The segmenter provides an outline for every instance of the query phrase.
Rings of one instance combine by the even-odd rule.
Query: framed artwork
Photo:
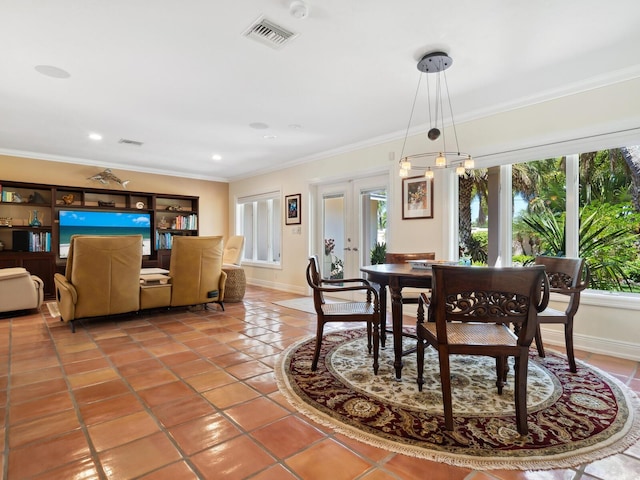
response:
[[[285,197],[285,206],[286,210],[285,223],[286,225],[301,224],[301,194],[296,194],[294,195],[289,195]]]
[[[423,176],[404,178],[402,183],[403,207],[403,219],[412,219],[433,218],[433,178],[428,179]]]

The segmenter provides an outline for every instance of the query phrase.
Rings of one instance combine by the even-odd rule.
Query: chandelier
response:
[[[453,59],[443,52],[426,53],[416,66],[424,75],[420,75],[402,148],[401,157],[399,163],[400,168],[399,173],[400,177],[407,177],[412,170],[424,171],[425,178],[434,178],[434,169],[445,168],[455,168],[457,174],[461,176],[465,174],[467,170],[474,168],[474,161],[471,155],[460,152],[457,135],[445,72],[453,63]],[[430,127],[427,133],[427,137],[430,141],[437,142],[440,148],[434,148],[433,152],[403,156],[405,147],[417,101],[421,82],[423,76],[427,79],[428,110]],[[447,146],[444,125],[444,111],[445,103],[442,96],[446,96],[446,104],[449,109],[456,150],[452,151],[447,150]],[[429,83],[429,74],[435,74],[435,93],[432,101]]]

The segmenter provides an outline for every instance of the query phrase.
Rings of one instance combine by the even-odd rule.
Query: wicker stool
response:
[[[242,267],[236,265],[224,264],[222,270],[227,273],[227,277],[223,302],[227,303],[241,302],[244,296],[246,288],[246,280],[245,273]]]

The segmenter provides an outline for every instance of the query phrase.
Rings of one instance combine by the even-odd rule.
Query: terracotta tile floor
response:
[[[257,480],[308,479],[338,480],[427,479],[501,480],[506,479],[640,479],[640,448],[638,444],[621,454],[574,469],[536,472],[506,471],[474,471],[392,453],[354,441],[316,424],[296,412],[278,392],[272,369],[278,354],[297,338],[315,333],[315,315],[280,307],[271,302],[295,297],[295,295],[250,286],[243,303],[226,305],[226,312],[176,310],[119,319],[88,322],[78,326],[76,335],[43,307],[42,313],[0,318],[0,407],[1,445],[0,470],[4,479],[154,479],[253,479]],[[579,357],[616,376],[636,391],[640,393],[640,370],[638,362],[580,352]]]

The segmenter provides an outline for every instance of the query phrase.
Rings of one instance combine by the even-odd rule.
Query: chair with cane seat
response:
[[[453,430],[453,415],[449,356],[459,354],[488,356],[496,358],[496,384],[500,395],[508,372],[507,358],[512,355],[515,359],[515,406],[517,430],[522,435],[528,434],[526,396],[527,390],[527,373],[529,349],[537,330],[537,314],[547,306],[549,293],[544,266],[524,268],[471,267],[434,265],[431,298],[422,293],[418,309],[417,332],[418,340],[417,348],[418,388],[422,391],[425,343],[434,347],[438,351],[446,430]],[[510,323],[517,323],[520,327],[517,337],[509,328]],[[424,309],[428,303],[430,322],[424,323]]]
[[[366,322],[368,347],[369,353],[373,353],[373,364],[374,374],[378,373],[379,335],[380,314],[378,293],[367,280],[359,278],[349,279],[321,279],[318,257],[314,255],[309,258],[309,263],[306,270],[306,277],[309,285],[313,290],[314,305],[317,316],[317,328],[315,348],[311,371],[316,371],[320,355],[324,326],[328,322]],[[340,292],[359,292],[366,293],[366,302],[349,301],[333,303],[325,303],[324,293],[334,294]]]
[[[575,373],[577,370],[574,353],[573,338],[573,326],[574,318],[579,306],[581,292],[588,287],[589,279],[589,272],[585,261],[580,258],[574,258],[539,256],[535,258],[535,265],[544,265],[550,284],[549,288],[550,292],[568,296],[568,302],[564,311],[548,307],[538,315],[539,325],[535,337],[538,353],[543,358],[545,354],[540,329],[540,324],[563,324],[565,340],[566,351],[571,372]]]

